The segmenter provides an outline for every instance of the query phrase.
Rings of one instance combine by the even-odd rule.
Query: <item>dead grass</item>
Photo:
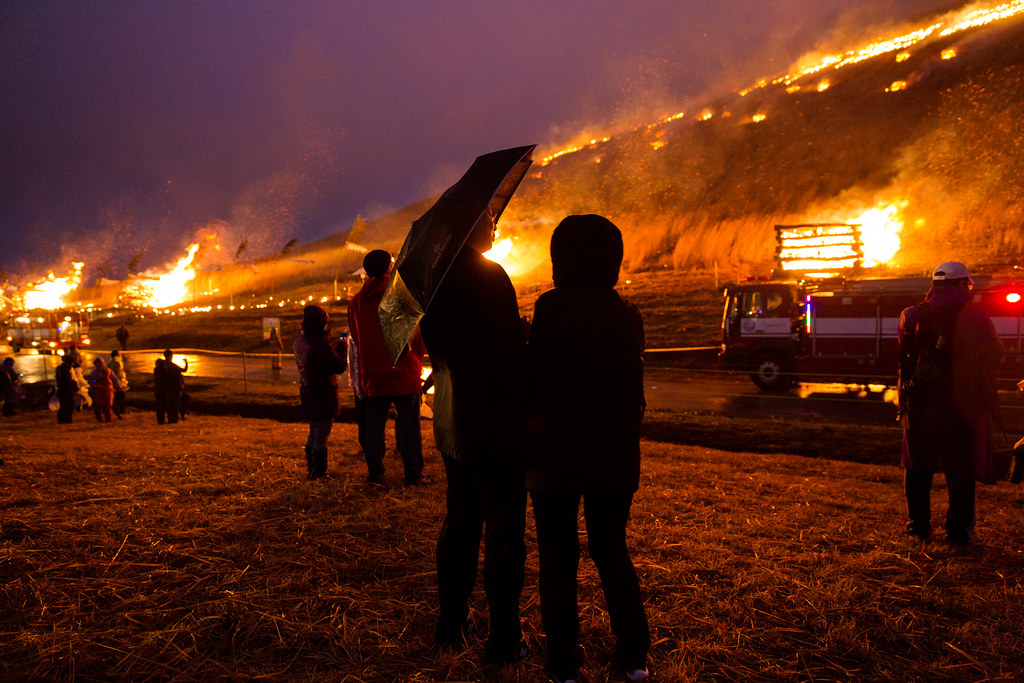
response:
[[[29,412],[5,422],[0,444],[0,678],[12,680],[194,680],[198,678],[349,681],[544,680],[536,584],[536,558],[531,519],[527,583],[523,604],[526,634],[539,652],[521,667],[489,671],[480,667],[481,642],[458,655],[436,653],[430,645],[435,609],[432,549],[443,509],[443,476],[435,450],[427,449],[428,487],[402,488],[397,457],[389,454],[389,487],[367,488],[352,424],[337,424],[333,434],[329,482],[307,483],[300,477],[303,424],[201,415],[161,429],[137,411],[124,422],[102,426],[80,415],[74,425],[58,427],[51,413]],[[903,537],[900,471],[890,467],[777,455],[756,455],[644,442],[644,481],[635,501],[630,540],[647,599],[654,640],[652,664],[660,680],[1014,680],[1024,676],[1021,491],[1004,483],[979,489],[980,545],[960,552],[939,543],[923,552]],[[596,572],[583,561],[580,594],[588,681],[608,680],[612,645]],[[486,613],[479,594],[474,609]]]

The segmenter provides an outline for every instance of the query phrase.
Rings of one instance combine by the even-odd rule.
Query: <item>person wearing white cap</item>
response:
[[[971,305],[973,280],[962,262],[944,262],[934,269],[931,286],[923,302],[902,311],[898,331],[901,350],[899,373],[900,420],[903,426],[902,463],[905,468],[905,490],[909,518],[907,532],[926,542],[931,536],[930,489],[935,471],[942,470],[945,476],[949,502],[945,525],[949,543],[963,546],[973,541],[975,522],[975,481],[994,483],[992,430],[1001,424],[995,381],[996,368],[1003,355],[1002,344],[987,313]]]

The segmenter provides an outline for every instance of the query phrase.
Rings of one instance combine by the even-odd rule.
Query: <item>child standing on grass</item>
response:
[[[305,449],[308,480],[315,480],[326,476],[328,463],[328,440],[335,418],[339,413],[339,404],[337,392],[337,375],[346,372],[346,351],[341,340],[333,347],[328,341],[330,319],[327,311],[317,305],[309,305],[304,308],[301,326],[293,344],[294,354],[300,378],[300,400],[309,428]]]
[[[637,577],[626,543],[626,527],[640,472],[640,427],[645,407],[643,388],[644,327],[638,310],[615,292],[623,253],[622,234],[612,222],[598,215],[577,215],[564,218],[551,237],[551,259],[555,287],[537,299],[529,341],[532,415],[527,480],[535,516],[539,551],[541,610],[547,645],[547,669],[552,679],[563,682],[577,679],[580,666],[577,572],[580,553],[577,519],[582,500],[590,553],[599,572],[616,643],[616,659],[630,681],[646,680],[649,629]]]

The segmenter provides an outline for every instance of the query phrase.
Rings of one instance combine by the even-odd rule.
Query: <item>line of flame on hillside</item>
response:
[[[940,20],[879,39],[867,45],[836,54],[806,56],[791,72],[773,79],[761,79],[749,88],[739,91],[739,95],[746,95],[754,90],[775,85],[782,86],[788,94],[810,90],[825,91],[833,84],[828,74],[846,66],[892,52],[897,63],[907,62],[925,42],[1021,15],[1024,11],[1024,0],[1010,1],[979,7],[972,5],[946,15]],[[188,298],[196,299],[196,260],[200,242],[188,247],[188,253],[166,272],[145,274],[132,277],[123,285],[124,303],[137,307],[166,308],[180,304]],[[892,225],[897,208],[870,209],[877,214],[848,217],[829,217],[829,220],[860,225],[864,247],[863,266],[891,263],[899,247],[899,228]],[[66,277],[55,277],[52,273],[12,296],[19,308],[56,310],[76,306],[73,293],[81,283],[82,264],[75,262]],[[547,251],[546,245],[533,244],[541,238],[525,239],[513,231],[498,242],[489,254],[490,258],[502,264],[511,275],[530,272],[540,265]],[[611,136],[581,136],[582,141],[548,154],[539,161],[538,166],[544,167],[564,156],[597,148],[612,140]],[[698,121],[731,116],[728,111],[717,113],[709,108],[701,108],[689,118]],[[687,112],[675,112],[647,125],[646,129],[655,129],[685,118]],[[891,93],[907,89],[912,82],[896,79],[885,88]],[[755,112],[749,116],[737,118],[739,123],[759,123],[765,120],[765,113]],[[958,57],[956,48],[946,47],[937,54],[939,59],[949,60]],[[657,134],[649,146],[655,150],[664,149],[669,143]],[[879,223],[884,226],[880,231],[873,226]]]
[[[809,88],[823,93],[833,85],[831,79],[824,76],[818,77],[822,72],[835,71],[885,54],[896,53],[895,62],[901,63],[911,59],[911,48],[918,47],[928,39],[947,37],[968,30],[1024,14],[1024,0],[1010,1],[984,7],[969,5],[958,11],[949,13],[941,20],[840,53],[824,55],[818,54],[807,55],[800,59],[792,71],[774,78],[762,78],[750,86],[737,91],[741,97],[772,85],[782,86],[788,94],[794,94]],[[574,143],[546,154],[537,164],[543,168],[558,159],[610,141],[612,136],[600,138],[593,138],[584,143]],[[670,123],[685,117],[682,111],[664,117],[646,127],[650,129]],[[956,48],[945,48],[938,54],[941,61],[957,58]],[[714,117],[714,111],[704,108],[696,116],[697,121],[705,121]],[[900,80],[893,83],[887,90],[893,92],[905,89],[908,82]],[[816,83],[802,85],[797,82],[813,77],[818,78]]]
[[[832,215],[829,222],[810,223],[793,226],[777,226],[778,246],[776,252],[776,259],[781,269],[813,278],[835,276],[845,272],[893,265],[900,248],[900,234],[903,227],[902,204],[895,203],[884,206],[866,209],[851,215]],[[549,246],[538,237],[528,241],[514,234],[509,237],[501,237],[484,256],[501,265],[512,278],[524,275],[544,265]]]

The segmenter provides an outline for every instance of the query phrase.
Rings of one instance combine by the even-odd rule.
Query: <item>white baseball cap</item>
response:
[[[958,262],[947,262],[941,264],[934,269],[932,279],[935,281],[967,279],[968,283],[973,285],[974,283],[965,264]]]

